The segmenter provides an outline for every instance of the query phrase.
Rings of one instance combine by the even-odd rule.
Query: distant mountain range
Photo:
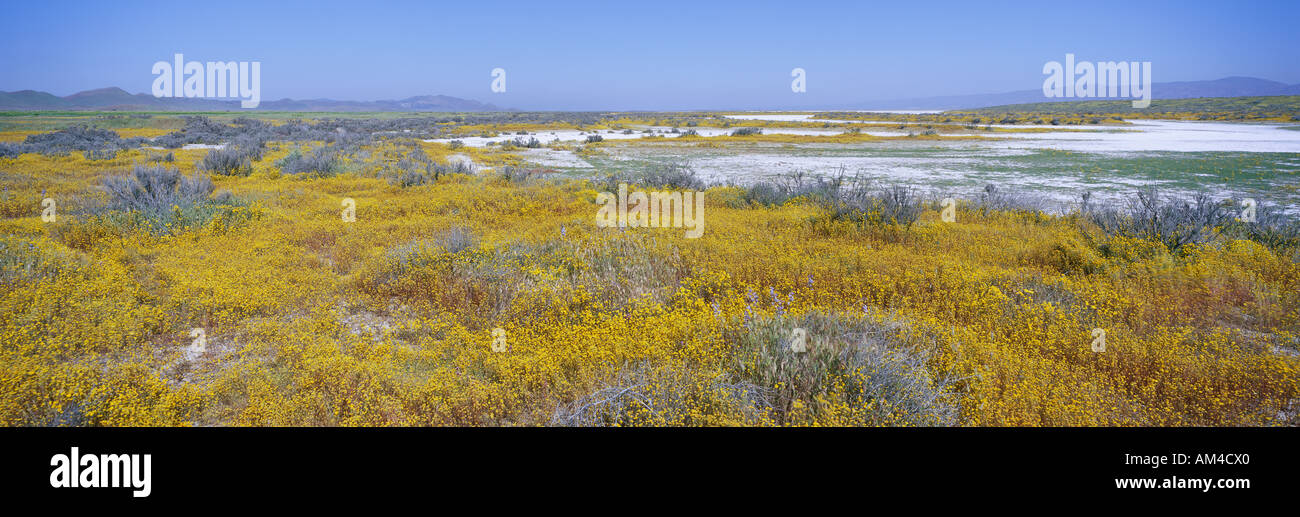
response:
[[[62,97],[45,92],[30,90],[0,93],[0,110],[51,110],[184,111],[240,111],[239,101],[193,98],[157,98],[149,94],[131,94],[116,86],[80,92]],[[262,101],[257,109],[264,111],[412,111],[459,112],[502,111],[497,106],[472,100],[442,95],[426,95],[397,100],[363,101],[341,101],[329,99],[296,100],[288,99]]]
[[[1152,83],[1152,99],[1181,99],[1185,98],[1300,95],[1300,84],[1289,85],[1280,82],[1250,77],[1229,77],[1215,80]],[[1040,89],[990,94],[983,94],[872,101],[862,103],[851,108],[858,109],[909,110],[933,110],[968,109],[1017,104],[1089,100],[1122,100],[1128,98],[1047,98]]]
[[[62,97],[45,92],[26,90],[0,93],[0,110],[45,110],[240,111],[239,101],[191,98],[156,98],[149,94],[131,94],[119,88],[112,87],[85,91]],[[398,100],[354,101],[323,99],[296,100],[288,99],[262,101],[257,109],[265,111],[384,111],[473,112],[506,110],[493,105],[473,100],[441,95],[425,95]],[[1082,100],[1108,100],[1104,97],[1081,99],[1046,98],[1040,89],[999,93],[868,101],[849,106],[822,107],[828,109],[931,110],[968,109],[1017,104]],[[1153,83],[1152,99],[1181,99],[1186,98],[1300,95],[1300,84],[1289,85],[1274,81],[1248,77],[1229,77],[1215,80]]]

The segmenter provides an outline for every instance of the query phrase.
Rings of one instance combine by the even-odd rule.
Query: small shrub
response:
[[[421,148],[417,148],[399,161],[394,168],[383,174],[390,182],[403,188],[434,183],[443,175],[454,174],[472,175],[475,171],[472,164],[463,160],[457,160],[442,164],[434,163]]]
[[[207,176],[182,176],[177,169],[157,166],[135,166],[129,176],[116,176],[105,178],[102,184],[109,195],[109,208],[115,210],[139,211],[152,213],[169,211],[173,206],[191,206],[206,200],[215,187]]]
[[[674,162],[650,169],[644,176],[639,183],[643,185],[657,188],[698,191],[706,188],[704,181],[698,178],[695,169],[685,162]]]
[[[634,184],[651,188],[682,190],[704,190],[707,186],[704,181],[698,178],[695,169],[688,164],[683,162],[671,162],[666,164],[658,163],[652,164],[643,170],[631,174],[625,173],[607,175],[601,184],[606,191],[612,192],[617,191],[619,183]]]
[[[103,149],[89,149],[83,152],[83,156],[88,160],[110,160],[116,157],[117,153],[117,149],[108,148]]]
[[[536,170],[521,167],[509,166],[505,166],[500,169],[500,176],[507,181],[513,183],[521,183],[525,182],[534,176]]]
[[[226,192],[214,193],[214,185],[207,175],[182,176],[177,169],[153,165],[147,166],[136,165],[128,176],[109,176],[103,180],[103,186],[109,198],[104,206],[90,209],[90,216],[120,228],[140,228],[152,234],[172,234],[204,224],[217,216],[228,223],[250,215],[246,212],[234,213],[242,204]]]
[[[0,154],[13,156],[24,153],[37,153],[47,155],[63,155],[76,151],[85,152],[87,159],[108,159],[114,157],[117,151],[138,147],[144,140],[139,138],[123,139],[114,131],[83,126],[73,126],[60,130],[28,136],[22,144],[11,144],[8,150],[0,151]]]
[[[1213,236],[1217,228],[1227,221],[1227,212],[1223,206],[1213,200],[1205,193],[1199,193],[1189,200],[1161,201],[1154,189],[1138,191],[1126,209],[1105,209],[1089,206],[1087,195],[1081,210],[1086,218],[1109,235],[1144,239],[1161,243],[1171,252],[1176,252],[1188,244],[1206,242]]]
[[[342,160],[337,151],[329,147],[322,147],[306,153],[296,149],[276,163],[282,173],[291,174],[308,174],[318,177],[328,177],[338,174],[342,169]]]
[[[251,171],[251,156],[241,148],[230,146],[209,151],[199,163],[198,168],[217,174],[232,176],[247,176]]]
[[[173,152],[164,153],[156,153],[150,152],[146,160],[147,163],[172,163],[176,160]]]
[[[1233,211],[1225,219],[1222,233],[1229,238],[1252,240],[1275,250],[1291,250],[1300,248],[1300,220],[1286,214],[1276,205],[1264,203],[1257,204],[1255,221],[1241,221],[1236,207],[1241,207],[1240,202],[1232,202]]]
[[[922,203],[918,192],[915,188],[908,186],[895,185],[887,187],[880,188],[874,196],[867,197],[862,212],[867,215],[869,221],[886,224],[909,227],[918,219],[922,209]]]
[[[946,381],[934,379],[928,372],[922,354],[904,345],[902,334],[906,329],[900,324],[841,314],[809,313],[797,317],[777,316],[773,318],[747,321],[739,332],[728,337],[740,352],[732,369],[733,380],[765,388],[765,398],[777,423],[798,425],[810,422],[832,420],[861,425],[953,425],[957,417],[956,407],[945,394]],[[790,348],[793,328],[805,329],[807,353],[795,353]]]
[[[782,186],[768,182],[760,182],[751,185],[742,192],[741,198],[750,203],[767,206],[780,206],[790,199],[790,195]]]
[[[777,178],[771,181],[764,181],[756,183],[747,188],[741,198],[752,203],[768,206],[778,206],[794,199],[803,199],[828,206],[839,205],[851,189],[846,183],[845,170],[842,166],[836,174],[828,177],[816,176],[806,181],[804,172],[797,172]]]
[[[1041,213],[1048,202],[1040,197],[1019,193],[1014,193],[1003,191],[993,184],[986,184],[982,192],[972,203],[972,209],[983,215],[988,215],[994,212],[1008,212]]]
[[[471,162],[464,160],[453,160],[443,164],[435,164],[434,168],[437,175],[450,174],[472,175],[475,174],[475,167]]]
[[[477,240],[469,230],[455,228],[433,239],[418,239],[389,249],[358,276],[358,287],[363,291],[377,296],[402,298],[410,303],[430,304],[439,310],[454,311],[477,322],[490,320],[508,308],[515,294],[517,279],[511,276],[512,268],[491,250],[479,250]]]

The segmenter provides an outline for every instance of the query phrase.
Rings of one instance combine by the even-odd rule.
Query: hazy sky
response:
[[[440,93],[524,109],[654,109],[781,108],[854,104],[869,100],[1040,89],[1045,61],[1063,61],[1067,52],[1089,61],[1152,61],[1154,82],[1249,76],[1300,84],[1300,1],[1259,2],[1063,1],[1003,2],[966,1],[740,2],[615,1],[592,3],[558,0],[532,1],[383,2],[177,1],[166,2],[9,2],[2,8],[7,22],[0,34],[0,90],[36,89],[64,95],[91,88],[119,86],[133,93],[150,91],[152,63],[183,53],[189,61],[261,61],[263,100],[318,98],[374,100]],[[795,66],[807,70],[807,94],[792,93],[790,72]],[[506,93],[491,92],[492,68],[506,69]]]

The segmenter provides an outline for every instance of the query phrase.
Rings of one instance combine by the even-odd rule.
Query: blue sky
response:
[[[819,1],[747,2],[671,1],[582,3],[573,1],[345,2],[219,1],[213,2],[20,2],[2,7],[8,23],[0,35],[0,90],[36,89],[62,95],[93,88],[116,85],[133,93],[150,91],[152,64],[180,52],[197,61],[262,61],[262,100],[318,98],[373,100],[440,93],[525,109],[654,109],[781,108],[854,104],[870,100],[1039,89],[1045,61],[1062,61],[1067,52],[1089,61],[1152,61],[1155,82],[1249,76],[1300,84],[1300,2],[1143,2]],[[790,71],[797,66],[807,70],[807,94],[790,92]],[[507,92],[492,93],[490,72],[498,66],[507,70]]]

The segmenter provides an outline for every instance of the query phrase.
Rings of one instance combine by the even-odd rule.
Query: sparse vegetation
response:
[[[216,219],[222,228],[250,216],[243,205],[228,192],[214,193],[214,184],[207,175],[182,176],[178,169],[154,165],[148,166],[136,165],[128,175],[106,177],[102,184],[109,200],[103,205],[92,207],[86,212],[92,226],[98,224],[116,228],[116,232],[129,233],[139,230],[155,235],[179,233],[205,225]],[[64,236],[75,235],[76,230],[66,229]]]
[[[1087,204],[1086,199],[1082,210],[1092,222],[1108,234],[1147,240],[1162,243],[1169,251],[1176,252],[1186,245],[1205,242],[1212,238],[1217,228],[1225,222],[1227,215],[1226,208],[1205,193],[1199,193],[1191,200],[1161,200],[1157,192],[1152,189],[1138,191],[1126,210],[1097,208]]]
[[[342,158],[337,150],[331,147],[322,147],[304,152],[300,149],[296,149],[280,160],[276,162],[276,166],[285,174],[306,174],[316,177],[330,177],[342,171]]]

